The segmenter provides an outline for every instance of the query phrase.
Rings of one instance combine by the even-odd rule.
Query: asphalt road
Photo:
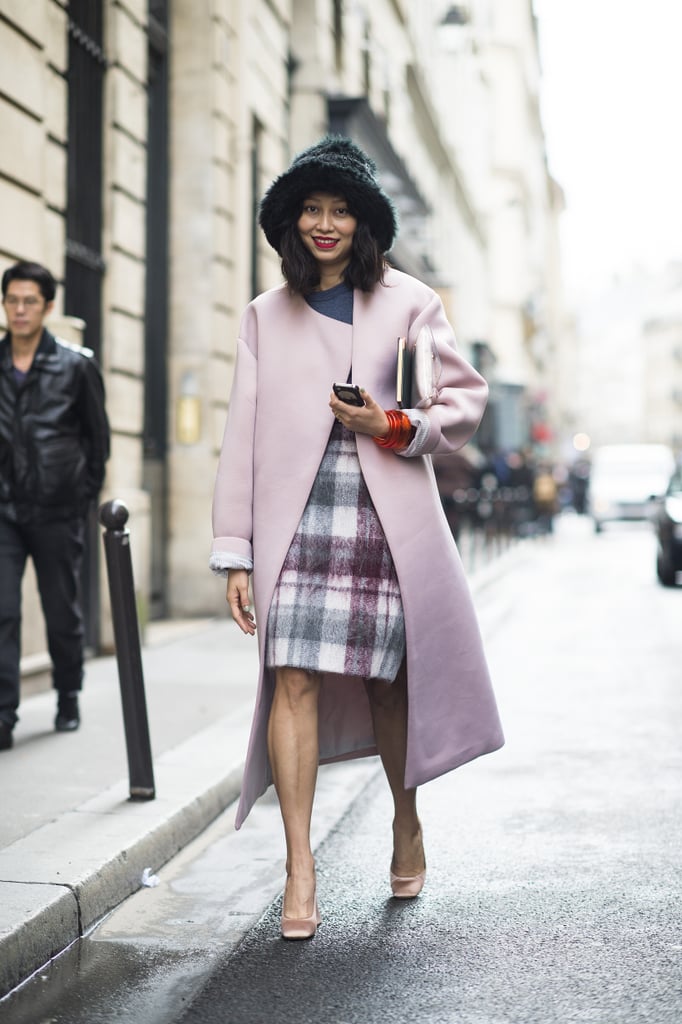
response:
[[[7,1024],[134,1022],[152,1024],[382,1024],[420,1021],[429,1024],[678,1024],[682,1017],[682,811],[680,726],[682,722],[682,588],[664,590],[655,582],[653,540],[647,528],[614,526],[596,538],[582,519],[564,521],[555,539],[538,539],[513,571],[484,591],[479,602],[485,639],[507,736],[505,749],[423,788],[420,801],[429,864],[426,889],[418,901],[403,904],[389,899],[390,804],[380,771],[357,777],[361,793],[318,850],[319,894],[323,925],[312,943],[283,943],[278,934],[279,899],[270,902],[282,885],[281,840],[274,802],[263,801],[248,830],[234,837],[222,822],[168,871],[168,886],[135,895],[92,936],[8,1005]],[[344,806],[343,765],[324,779],[323,814]],[[253,917],[236,932],[229,923],[249,899]],[[259,898],[266,913],[257,921]]]

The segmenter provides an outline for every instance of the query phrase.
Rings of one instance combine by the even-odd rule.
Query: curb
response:
[[[165,795],[148,802],[130,802],[127,780],[120,782],[73,810],[0,851],[0,999],[83,935],[124,899],[144,886],[142,875],[146,868],[153,873],[190,842],[236,799],[241,787],[243,761],[233,761],[216,782],[216,765],[225,760],[225,751],[243,751],[251,719],[251,707],[245,707],[226,717],[159,757],[154,767],[158,790]]]

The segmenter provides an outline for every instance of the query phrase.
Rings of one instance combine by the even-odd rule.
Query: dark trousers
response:
[[[48,647],[53,667],[53,686],[61,693],[78,692],[82,687],[84,634],[80,587],[80,578],[84,541],[84,519],[78,518],[72,520],[22,526],[0,518],[0,718],[12,727],[17,720],[16,710],[19,706],[21,615],[21,584],[28,556],[32,558],[36,574],[47,634]]]

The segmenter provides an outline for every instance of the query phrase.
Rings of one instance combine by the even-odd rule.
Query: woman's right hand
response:
[[[256,625],[249,603],[249,576],[246,570],[240,569],[230,569],[228,572],[226,597],[232,617],[244,634],[255,635]]]

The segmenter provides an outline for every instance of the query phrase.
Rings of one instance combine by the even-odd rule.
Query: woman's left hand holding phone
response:
[[[255,635],[256,625],[254,617],[250,609],[249,598],[249,575],[245,569],[230,569],[228,572],[226,597],[232,617],[244,634]]]

